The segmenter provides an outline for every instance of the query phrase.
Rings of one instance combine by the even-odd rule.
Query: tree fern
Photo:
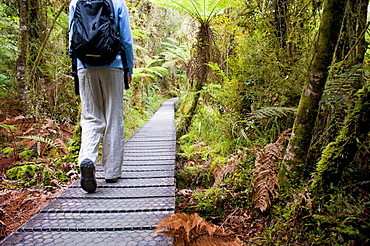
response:
[[[156,81],[158,77],[162,77],[167,74],[168,74],[168,70],[164,66],[160,66],[154,65],[162,60],[157,57],[152,58],[148,56],[145,56],[143,60],[145,64],[145,67],[137,68],[135,70],[135,74],[134,72],[133,77],[134,79],[141,78],[150,78]]]
[[[191,104],[186,113],[184,113],[185,117],[181,117],[181,121],[177,130],[177,136],[181,136],[187,134],[193,118],[196,113],[200,97],[200,92],[206,84],[208,80],[209,70],[208,64],[213,61],[214,51],[213,53],[214,46],[213,33],[211,27],[211,20],[218,14],[223,12],[227,7],[231,7],[236,1],[232,2],[225,0],[151,0],[153,3],[176,10],[184,12],[192,18],[199,22],[199,27],[196,36],[195,50],[193,53],[195,57],[193,57],[195,62],[194,69],[191,74],[192,75],[190,79],[195,81],[189,89],[190,90],[196,92]],[[182,109],[179,110],[181,113]]]

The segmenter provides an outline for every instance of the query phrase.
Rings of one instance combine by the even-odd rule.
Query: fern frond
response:
[[[226,176],[236,170],[239,166],[240,162],[240,158],[238,156],[234,156],[232,155],[228,157],[226,165],[221,167],[215,168],[215,170],[213,171],[214,179],[215,177],[214,187],[218,185]]]
[[[64,153],[66,153],[67,149],[66,145],[64,143],[61,139],[57,139],[53,140],[45,137],[39,136],[20,136],[19,138],[27,140],[31,140],[29,141],[24,141],[23,144],[27,147],[25,148],[30,148],[36,144],[37,150],[39,156],[43,156],[48,148],[51,147],[52,149],[56,149],[58,152],[58,150]]]
[[[52,147],[58,148],[59,146],[59,144],[55,144],[51,139],[38,136],[20,136],[19,138],[25,139],[29,139],[36,140],[36,141],[50,145]]]
[[[193,18],[199,21],[208,21],[214,16],[221,12],[233,3],[227,0],[149,0],[156,4],[161,6],[168,7],[175,10],[184,12],[189,15]]]
[[[283,156],[284,143],[289,137],[288,133],[289,129],[282,133],[276,142],[268,144],[264,148],[261,152],[257,153],[257,157],[255,163],[255,167],[253,170],[253,185],[255,192],[253,200],[254,200],[255,208],[260,210],[262,212],[266,211],[271,205],[272,200],[277,198],[279,194],[278,190],[280,187],[278,177],[278,161],[282,160]]]
[[[241,245],[241,241],[232,235],[228,235],[224,232],[222,228],[218,227],[211,223],[206,221],[197,214],[192,214],[190,215],[182,213],[176,213],[167,218],[166,218],[159,222],[153,234],[153,238],[156,234],[160,233],[164,234],[175,239],[174,242],[174,246],[181,245],[196,246],[200,245],[204,246],[213,245],[227,245],[232,246]]]
[[[281,117],[285,116],[285,117],[292,114],[296,114],[297,110],[296,108],[282,107],[267,107],[257,110],[250,112],[247,119],[249,120],[260,119],[276,117]]]
[[[9,118],[2,122],[0,123],[4,125],[14,126],[16,130],[16,134],[19,134],[24,132],[31,128],[33,128],[34,125],[40,123],[40,121],[38,118],[31,116],[26,117],[24,116],[16,116],[18,117]]]

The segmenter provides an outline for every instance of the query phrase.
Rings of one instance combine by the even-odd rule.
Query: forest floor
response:
[[[0,187],[0,240],[9,235],[30,219],[62,192],[62,191],[66,189],[71,182],[62,187],[49,191],[43,189],[29,188],[8,188],[12,185],[14,185],[14,181],[6,180],[3,175]],[[230,214],[222,221],[221,221],[215,225],[219,227],[222,227],[226,234],[239,238],[243,245],[253,242],[257,239],[259,235],[264,229],[265,221],[261,219],[257,220],[246,210],[238,208],[228,212]],[[187,200],[191,199],[191,196],[184,199]],[[219,218],[211,218],[215,220]]]
[[[7,186],[12,185],[13,181],[6,180],[2,177],[2,182],[0,186],[0,240],[4,238],[9,235],[16,230],[23,224],[31,218],[36,214],[44,207],[49,203],[65,189],[64,187],[51,191],[47,191],[43,189],[29,188],[22,188],[18,189],[6,188]]]

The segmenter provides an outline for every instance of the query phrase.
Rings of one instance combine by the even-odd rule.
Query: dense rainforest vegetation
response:
[[[125,127],[126,137],[130,136],[138,126],[142,125],[166,98],[179,97],[179,102],[176,108],[178,155],[176,175],[177,185],[177,209],[179,213],[196,214],[223,228],[245,245],[365,245],[370,243],[370,94],[368,41],[368,0],[178,0],[126,0],[130,11],[135,45],[135,67],[131,89],[125,92]],[[7,235],[23,222],[18,215],[32,215],[78,176],[76,161],[79,143],[79,98],[75,95],[68,48],[68,0],[0,0],[0,156],[1,189],[0,200],[1,237]]]

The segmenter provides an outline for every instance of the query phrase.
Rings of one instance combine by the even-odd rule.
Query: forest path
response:
[[[160,108],[146,124],[140,128],[131,138],[126,141],[122,177],[117,183],[109,184],[105,183],[102,167],[98,165],[96,174],[98,186],[96,193],[87,194],[80,188],[79,179],[15,232],[3,240],[0,244],[5,245],[99,245],[168,245],[171,241],[166,237],[160,234],[152,238],[155,225],[161,220],[173,214],[175,209],[175,181],[174,177],[176,138],[174,118],[174,104],[177,99],[171,99],[164,102]]]

